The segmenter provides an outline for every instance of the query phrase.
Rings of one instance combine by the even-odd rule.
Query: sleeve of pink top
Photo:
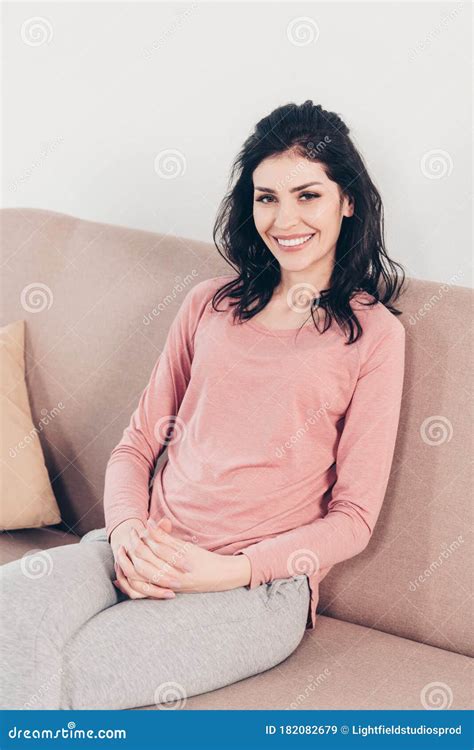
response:
[[[116,526],[127,519],[136,518],[146,522],[148,517],[149,495],[149,485],[156,461],[164,450],[169,429],[173,427],[173,418],[177,413],[189,381],[193,352],[193,339],[197,318],[196,301],[198,297],[196,290],[202,282],[188,291],[178,312],[169,329],[165,345],[154,366],[151,375],[119,443],[112,450],[105,472],[103,500],[106,532],[109,542],[111,533]]]
[[[234,554],[244,553],[251,562],[250,589],[278,578],[286,578],[299,574],[298,560],[310,562],[310,575],[358,554],[367,546],[379,514],[387,487],[393,456],[398,427],[404,376],[405,344],[405,331],[402,324],[398,321],[375,347],[366,362],[362,364],[352,399],[346,412],[344,425],[337,449],[336,468],[337,479],[333,487],[327,514],[313,522],[251,545]]]

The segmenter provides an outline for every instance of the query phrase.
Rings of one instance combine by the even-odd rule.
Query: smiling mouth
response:
[[[299,248],[306,244],[314,237],[315,233],[312,233],[297,239],[290,240],[286,240],[283,238],[272,237],[277,242],[279,246],[286,249]]]

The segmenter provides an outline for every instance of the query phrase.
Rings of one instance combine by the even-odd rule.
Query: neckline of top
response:
[[[262,325],[262,324],[255,322],[253,318],[251,318],[244,321],[247,325],[256,330],[269,335],[278,337],[283,336],[290,336],[295,335],[298,331],[303,330],[310,327],[308,321],[302,326],[286,329],[271,329]]]

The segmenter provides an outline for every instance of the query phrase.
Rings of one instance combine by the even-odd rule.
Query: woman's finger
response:
[[[136,590],[131,586],[123,572],[120,565],[117,568],[117,580],[118,586],[120,590],[131,598],[131,599],[146,598],[146,594],[141,593],[141,592]]]
[[[131,583],[140,591],[144,593],[147,597],[156,598],[175,598],[176,595],[175,592],[170,589],[155,585],[149,582],[145,582],[140,580],[132,579]]]
[[[183,555],[179,555],[164,544],[151,540],[145,530],[140,533],[132,528],[131,535],[134,542],[132,546],[133,555],[146,561],[172,574],[172,568],[178,568],[187,573],[191,568],[190,564],[186,561]]]
[[[162,587],[172,589],[181,587],[181,582],[177,571],[161,569],[139,558],[134,557],[133,552],[121,546],[118,550],[118,559],[124,573],[129,581],[134,579],[161,585]]]
[[[124,575],[129,578],[135,574],[135,577],[138,577],[134,569],[134,567],[130,559],[124,546],[121,544],[117,550],[117,559],[120,566],[122,570]]]
[[[142,572],[136,569],[134,564],[130,557],[129,551],[122,545],[120,545],[117,551],[117,555],[118,561],[125,577],[129,580],[133,579],[131,578],[140,579],[146,582],[147,578],[146,575],[142,574]]]
[[[154,526],[147,522],[146,529],[149,533],[152,539],[158,542],[162,542],[172,549],[179,552],[185,543],[165,531],[161,526]]]
[[[117,580],[121,591],[125,594],[131,599],[140,599],[147,598],[145,594],[138,592],[132,588],[125,578],[120,578],[120,576]]]
[[[145,598],[149,597],[156,598],[175,598],[175,592],[168,588],[157,586],[148,582],[136,579],[127,580],[118,562],[115,565],[117,576],[117,588],[127,595],[131,598]]]
[[[186,557],[186,551],[191,546],[189,542],[184,542],[181,540],[175,540],[167,534],[165,537],[160,536],[160,531],[153,530],[148,528],[145,530],[141,530],[139,535],[143,540],[157,556],[164,560],[174,567],[178,567],[186,571],[192,571],[192,565]],[[172,539],[172,544],[168,543],[168,539]]]

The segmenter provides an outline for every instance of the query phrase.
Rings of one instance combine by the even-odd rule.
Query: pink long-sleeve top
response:
[[[371,298],[363,291],[350,301],[365,332],[357,342],[345,346],[346,335],[335,322],[321,335],[310,319],[295,339],[296,330],[271,330],[252,319],[234,323],[228,297],[219,303],[220,312],[212,310],[211,297],[231,276],[220,276],[197,283],[186,295],[170,327],[164,347],[119,443],[112,451],[105,473],[104,506],[107,536],[123,520],[169,517],[174,535],[220,554],[246,554],[251,564],[250,589],[278,578],[307,574],[311,593],[307,627],[315,628],[319,583],[333,565],[356,555],[367,546],[379,514],[387,487],[398,426],[404,374],[405,332],[403,325],[381,302],[368,308],[358,303]],[[169,436],[168,455],[155,475],[151,491],[148,484]]]

